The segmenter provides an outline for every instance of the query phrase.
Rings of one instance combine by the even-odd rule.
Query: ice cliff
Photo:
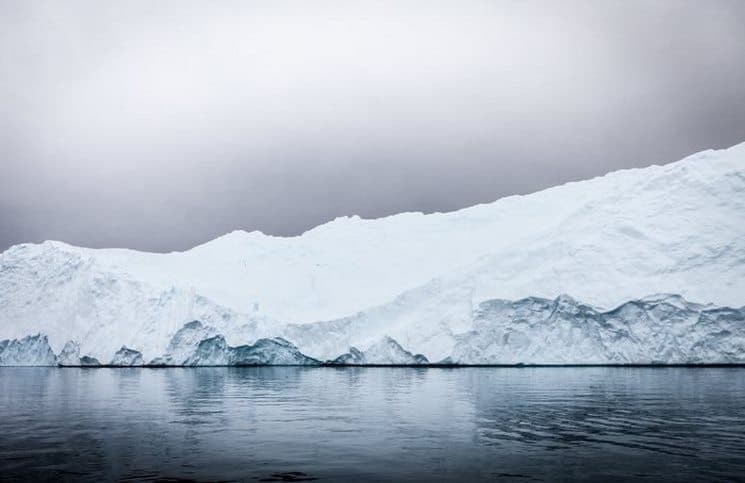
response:
[[[472,330],[457,336],[453,351],[447,362],[462,364],[507,364],[530,363],[553,364],[660,364],[745,363],[745,307],[739,309],[708,307],[688,302],[677,295],[660,295],[627,302],[610,311],[600,311],[566,296],[550,300],[533,297],[517,301],[493,300],[482,303],[476,311]]]
[[[352,346],[347,351],[327,360],[326,365],[409,365],[442,364],[469,365],[560,364],[745,364],[745,307],[731,308],[691,303],[678,295],[662,294],[626,302],[611,310],[601,310],[564,295],[551,299],[531,297],[515,301],[493,300],[483,302],[474,310],[471,330],[452,335],[453,343],[450,353],[443,358],[429,359],[423,354],[413,354],[389,335],[361,349]],[[320,360],[306,354],[293,343],[283,337],[261,338],[250,344],[231,346],[217,329],[197,321],[190,321],[171,337],[166,353],[146,363],[141,352],[122,346],[107,365],[116,366],[230,366],[263,365],[321,365]],[[56,357],[52,351],[44,334],[0,342],[0,365],[100,366],[100,362],[92,356],[80,356],[78,343],[70,340]],[[329,334],[330,345],[339,345],[349,337],[344,332],[330,333],[327,322],[305,326]],[[312,344],[306,344],[307,350],[313,351]]]

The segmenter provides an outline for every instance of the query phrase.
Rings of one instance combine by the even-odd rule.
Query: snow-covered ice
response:
[[[221,335],[226,347],[252,346],[262,339],[284,338],[304,355],[319,360],[333,360],[356,346],[366,352],[386,335],[411,354],[421,354],[430,361],[491,362],[703,362],[742,361],[741,312],[745,299],[745,143],[724,150],[703,152],[669,165],[619,171],[523,196],[514,196],[449,213],[405,213],[380,219],[340,218],[295,237],[276,237],[238,231],[183,252],[160,254],[121,249],[88,249],[51,241],[13,246],[0,255],[0,339],[0,363],[56,363],[43,348],[45,344],[66,363],[73,356],[61,353],[67,341],[74,340],[87,361],[113,361],[122,346],[140,353],[144,361],[183,365],[203,340]],[[595,315],[557,313],[553,319],[540,310],[527,320],[508,316],[522,311],[526,300],[545,307],[567,293]],[[675,294],[683,309],[667,298],[657,309],[634,312],[644,298],[653,293]],[[181,333],[178,345],[171,347],[172,339],[192,320],[200,325]],[[700,310],[684,300],[706,304]]]

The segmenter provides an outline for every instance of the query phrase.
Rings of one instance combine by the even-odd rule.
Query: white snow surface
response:
[[[702,152],[670,165],[618,171],[593,179],[570,183],[527,195],[510,197],[449,213],[405,213],[380,219],[340,218],[295,237],[277,237],[236,231],[186,251],[160,254],[121,249],[87,249],[53,241],[13,246],[0,255],[0,339],[19,339],[42,331],[57,354],[68,339],[78,341],[81,353],[108,362],[122,346],[141,352],[146,362],[166,354],[171,337],[188,321],[199,320],[223,334],[230,346],[249,344],[260,338],[282,336],[307,355],[322,360],[333,359],[351,347],[369,347],[388,334],[410,352],[423,354],[432,362],[451,356],[462,335],[474,329],[474,316],[481,302],[494,299],[517,300],[532,296],[553,299],[562,293],[603,310],[654,293],[678,293],[690,301],[736,307],[745,305],[745,142],[725,150]]]

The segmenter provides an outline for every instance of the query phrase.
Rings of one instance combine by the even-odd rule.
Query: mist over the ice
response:
[[[617,169],[671,161],[705,148],[730,146],[745,138],[745,3],[738,0],[655,2],[540,1],[394,2],[192,2],[2,1],[0,8],[0,250],[19,242],[58,239],[85,246],[118,246],[161,251],[187,248],[237,228],[292,235],[340,215],[381,216],[397,212],[450,210]]]

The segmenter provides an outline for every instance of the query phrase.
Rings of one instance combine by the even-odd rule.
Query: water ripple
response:
[[[102,369],[0,368],[0,474],[3,480],[106,481],[181,481],[185,480],[266,481],[541,481],[572,480],[733,481],[745,477],[745,370],[733,368],[476,368],[462,369],[352,368],[286,368]]]

